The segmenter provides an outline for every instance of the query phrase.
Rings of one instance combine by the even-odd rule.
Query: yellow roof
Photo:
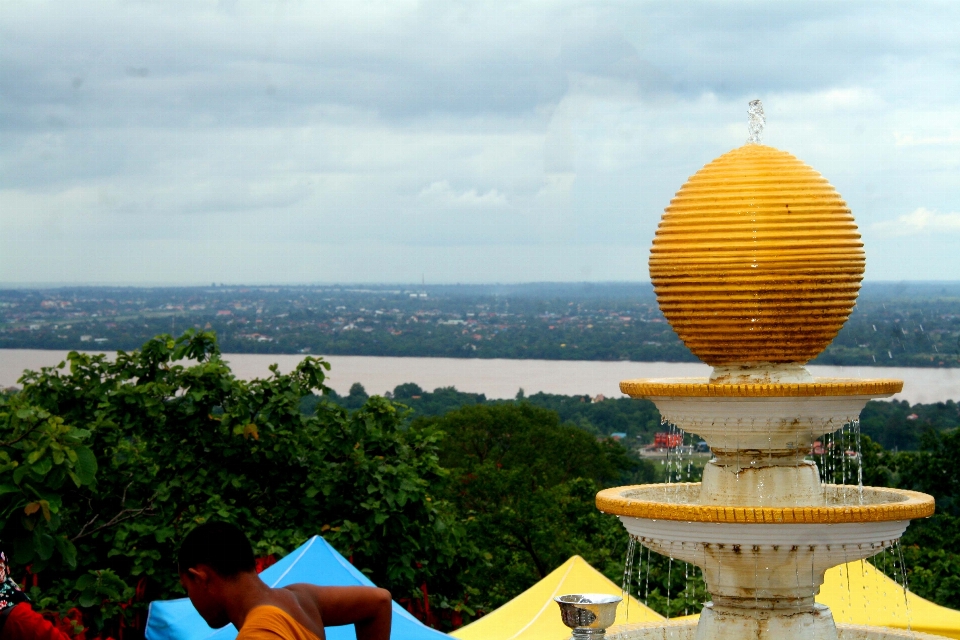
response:
[[[816,600],[830,607],[836,622],[843,623],[897,628],[960,639],[960,611],[939,606],[908,591],[905,596],[901,586],[868,563],[858,561],[832,568],[826,572],[825,581]]]
[[[815,601],[829,606],[837,623],[906,629],[943,637],[960,639],[960,611],[940,606],[908,591],[905,596],[901,586],[868,563],[858,561],[832,568],[825,573],[825,580]],[[676,621],[697,619],[699,615],[672,619]]]
[[[562,624],[558,606],[553,600],[555,596],[573,593],[597,593],[621,595],[621,588],[600,573],[579,556],[574,556],[539,582],[510,601],[476,621],[449,634],[461,640],[567,640],[572,631]],[[661,620],[661,616],[631,596],[628,608],[624,603],[619,607],[616,624]]]
[[[906,629],[960,640],[960,612],[934,604],[908,591],[905,596],[901,586],[868,563],[858,561],[830,569],[826,572],[825,581],[816,600],[830,607],[837,623]],[[574,556],[532,587],[504,605],[475,622],[449,634],[461,640],[568,640],[571,631],[563,625],[553,597],[568,593],[601,593],[620,595],[620,588],[578,556]],[[661,616],[631,596],[628,620],[626,606],[620,605],[616,625],[662,620]]]

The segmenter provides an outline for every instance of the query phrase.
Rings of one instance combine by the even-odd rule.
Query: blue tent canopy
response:
[[[314,536],[297,549],[261,573],[261,578],[272,587],[281,587],[296,583],[308,583],[321,586],[375,586],[371,581],[344,558],[321,537]],[[167,601],[154,601],[150,605],[145,634],[147,640],[233,640],[238,632],[232,624],[219,630],[210,629],[187,598]],[[449,636],[425,626],[394,601],[391,640],[449,640]],[[355,640],[356,636],[353,625],[338,627],[327,627],[326,632],[328,640]]]

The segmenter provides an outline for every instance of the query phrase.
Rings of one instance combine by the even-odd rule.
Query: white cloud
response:
[[[459,192],[452,188],[448,181],[443,180],[434,182],[420,191],[419,198],[426,201],[440,206],[465,207],[501,207],[507,205],[507,197],[496,189],[491,189],[482,194],[475,188]]]
[[[938,213],[924,207],[920,207],[908,214],[899,216],[896,221],[884,221],[873,224],[873,229],[893,235],[909,235],[930,232],[960,232],[960,213],[955,212],[947,213]]]
[[[925,135],[906,134],[894,131],[895,144],[899,147],[918,146],[929,146],[960,145],[960,133],[952,133],[944,135]]]

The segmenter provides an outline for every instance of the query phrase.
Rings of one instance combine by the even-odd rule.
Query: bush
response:
[[[449,606],[457,607],[465,592],[457,577],[472,561],[472,548],[448,503],[435,496],[432,488],[447,475],[438,463],[439,432],[434,429],[404,430],[404,410],[382,398],[372,396],[354,413],[324,401],[308,417],[299,411],[302,397],[323,391],[327,362],[307,357],[291,374],[280,374],[274,366],[270,378],[247,382],[236,379],[220,356],[214,334],[189,332],[178,338],[159,336],[132,353],[118,352],[115,359],[72,352],[60,367],[24,374],[22,393],[0,400],[0,485],[4,540],[14,540],[12,559],[22,572],[28,565],[39,574],[38,603],[63,613],[77,606],[95,632],[116,633],[120,625],[141,626],[147,600],[182,596],[174,563],[178,541],[196,525],[213,518],[236,523],[248,533],[258,555],[284,554],[318,532],[394,597],[421,598],[426,584],[440,584]]]

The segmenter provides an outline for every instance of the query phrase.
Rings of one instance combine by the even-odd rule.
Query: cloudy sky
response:
[[[660,214],[678,187],[703,164],[745,142],[747,101],[762,98],[768,119],[764,142],[791,152],[826,175],[852,207],[866,243],[868,280],[958,280],[960,272],[960,2],[552,2],[170,2],[57,2],[0,4],[0,277],[0,284],[61,283],[183,284],[208,283],[646,281],[648,251]]]

